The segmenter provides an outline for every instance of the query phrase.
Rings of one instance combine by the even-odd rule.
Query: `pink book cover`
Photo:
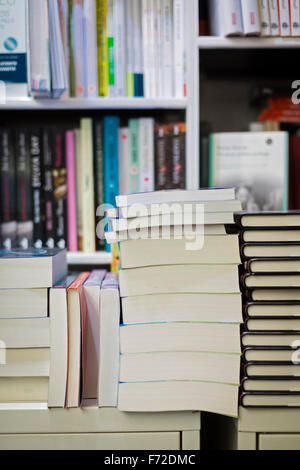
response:
[[[68,234],[68,250],[73,252],[78,250],[77,218],[76,217],[76,183],[75,160],[75,136],[74,131],[66,131],[66,148],[67,170],[67,209],[68,218],[67,216]]]

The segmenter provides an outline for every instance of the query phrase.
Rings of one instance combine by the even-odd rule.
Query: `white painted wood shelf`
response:
[[[294,48],[300,48],[300,38],[284,38],[276,37],[272,38],[254,37],[232,37],[230,38],[214,36],[199,36],[197,42],[199,49],[280,49],[285,48],[289,49]]]
[[[89,253],[81,252],[67,252],[67,261],[69,266],[91,265],[91,266],[104,265],[109,265],[112,261],[112,257],[110,253],[102,252]]]

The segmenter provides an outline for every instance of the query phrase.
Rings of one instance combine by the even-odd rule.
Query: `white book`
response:
[[[154,56],[155,62],[155,85],[156,97],[159,98],[163,97],[163,62],[162,39],[162,4],[161,0],[154,0],[154,23],[155,45],[155,52]]]
[[[157,98],[157,65],[156,56],[157,52],[156,47],[155,24],[155,15],[156,11],[155,4],[155,0],[148,0],[148,32],[149,56],[149,62],[150,84],[150,93],[152,98]]]
[[[271,35],[274,36],[279,36],[280,34],[279,22],[278,5],[277,0],[268,0],[269,4],[270,19],[271,25]]]
[[[116,203],[117,207],[127,207],[136,204],[158,204],[165,203],[188,202],[197,202],[231,200],[235,200],[235,192],[234,188],[222,188],[218,189],[187,190],[165,190],[148,193],[133,194],[125,196],[116,196]]]
[[[98,68],[97,45],[97,38],[96,13],[95,0],[83,0],[83,10],[84,46],[85,68],[85,72],[86,76],[85,80],[86,86],[85,92],[87,97],[94,97],[98,96]]]
[[[4,289],[0,288],[0,318],[10,319],[37,317],[48,317],[48,289]]]
[[[140,118],[139,121],[139,144],[140,178],[140,183],[139,188],[141,192],[149,192],[154,191],[155,187],[154,176],[154,165],[155,161],[154,148],[154,118]]]
[[[120,193],[125,194],[129,194],[130,190],[129,180],[130,176],[129,172],[130,168],[129,144],[129,127],[124,127],[119,129],[119,189]]]
[[[20,0],[17,2],[1,2],[0,7],[0,28],[1,32],[0,51],[0,73],[5,84],[4,95],[2,97],[2,85],[0,90],[1,94],[0,99],[20,99],[28,97],[28,84],[30,80],[28,72],[28,54],[29,50],[28,35],[28,4],[27,0]]]
[[[239,36],[243,34],[243,28],[241,10],[240,0],[227,0],[226,2],[223,0],[209,0],[209,7],[210,19],[212,34],[216,36]]]
[[[290,36],[290,15],[289,4],[289,0],[278,0],[279,21],[280,37],[285,37]]]
[[[50,348],[50,323],[49,318],[25,318],[23,319],[0,319],[1,342],[1,346],[9,349],[26,348]]]
[[[134,96],[134,74],[133,76],[134,70],[134,40],[133,17],[133,4],[132,0],[125,0],[126,24],[126,95],[130,97]]]
[[[150,15],[149,14],[148,0],[142,0],[142,25],[143,47],[143,51],[144,73],[144,94],[145,98],[152,98],[151,91],[151,87],[150,66],[150,49],[148,37],[148,29],[149,25],[148,19]]]
[[[0,377],[49,377],[50,352],[50,348],[27,348],[25,349],[7,349],[5,355],[5,364],[0,363]]]
[[[261,35],[264,36],[270,36],[271,34],[270,14],[269,11],[269,4],[268,0],[258,0],[259,11],[260,13],[260,17]]]
[[[110,42],[109,53],[111,55],[109,58],[109,63],[113,65],[114,80],[114,84],[109,84],[109,92],[108,90],[109,97],[116,97],[116,89],[115,72],[116,50],[115,38],[116,30],[115,32],[114,13],[114,0],[107,0],[107,37]]]
[[[118,274],[108,273],[101,287],[100,316],[100,351],[99,372],[98,395],[98,403],[99,407],[116,407],[118,400],[119,364],[120,351],[119,340],[120,318],[120,302]]]
[[[135,95],[140,96],[144,95],[143,84],[144,76],[143,78],[144,70],[143,45],[142,17],[141,6],[141,0],[132,0],[132,24],[133,46],[133,69],[134,77]]]
[[[184,0],[174,0],[173,7],[173,21],[174,41],[173,45],[174,57],[174,98],[182,98],[185,96],[184,85],[184,65],[185,43],[185,27],[184,29],[185,21],[185,4]]]
[[[85,80],[85,69],[84,46],[84,34],[83,11],[83,6],[81,1],[77,0],[73,2],[73,11],[68,13],[73,16],[73,33],[72,35],[74,51],[74,61],[75,83],[75,96],[82,99],[85,95],[85,89],[86,85]]]
[[[125,4],[123,0],[114,0],[114,18],[115,40],[115,76],[116,96],[121,97],[126,97],[126,72],[125,74],[126,66],[126,40],[125,27],[126,21],[125,8]]]
[[[38,376],[36,377],[0,377],[0,403],[18,403],[27,402],[29,406],[33,402],[48,402],[48,397],[49,377]]]
[[[243,29],[244,35],[259,35],[261,31],[260,26],[260,21],[258,5],[258,0],[240,0],[241,2],[242,19],[243,23]]]
[[[291,29],[291,36],[300,36],[300,0],[290,0],[290,9]]]
[[[48,4],[47,0],[29,0],[29,29],[30,51],[30,58],[31,94],[35,97],[50,97],[51,93],[50,53],[48,10]]]
[[[172,0],[162,0],[162,60],[163,68],[162,83],[163,87],[162,92],[162,96],[165,98],[169,98],[173,97],[174,93],[173,61],[173,4]]]

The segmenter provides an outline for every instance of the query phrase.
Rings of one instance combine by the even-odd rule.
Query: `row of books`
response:
[[[300,407],[299,359],[300,329],[300,310],[299,295],[300,291],[299,260],[300,249],[299,242],[300,212],[287,212],[285,213],[273,213],[243,214],[237,218],[242,228],[241,237],[241,251],[244,262],[241,272],[241,281],[244,298],[244,330],[242,336],[243,357],[241,405],[245,407]]]
[[[211,34],[217,36],[271,36],[294,37],[300,36],[300,4],[299,0],[225,0],[215,0],[209,1],[210,23]]]
[[[21,402],[46,403],[49,408],[72,408],[80,406],[83,400],[95,400],[99,407],[117,406],[118,381],[120,306],[117,274],[100,271],[67,274],[66,251],[43,249],[1,253],[0,257],[1,275],[1,296],[0,317],[2,358],[0,366],[0,403],[17,403]]]
[[[155,189],[173,189],[185,187],[185,123],[164,124],[156,123],[153,118],[130,119],[121,126],[118,116],[105,116],[103,120],[81,119],[79,128],[67,129],[57,127],[38,129],[4,129],[0,131],[1,231],[3,248],[10,249],[18,246],[24,248],[32,247],[67,248],[71,251],[79,251],[92,252],[104,249],[104,240],[96,236],[96,227],[105,214],[103,204],[114,205],[115,197],[120,192],[126,194],[151,191]]]
[[[18,98],[30,95],[36,98],[85,97],[109,97],[184,98],[187,93],[186,81],[185,18],[185,6],[182,0],[19,0],[18,5],[14,2],[0,4],[0,17],[9,19],[1,22],[3,38],[7,38],[0,50],[0,80],[7,84],[6,94],[8,98]]]

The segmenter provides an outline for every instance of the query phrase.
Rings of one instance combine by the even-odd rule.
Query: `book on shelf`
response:
[[[111,0],[21,0],[19,10],[12,4],[2,4],[3,18],[9,15],[10,22],[1,21],[6,38],[0,51],[0,80],[7,84],[7,99],[15,99],[28,97],[62,99],[70,97],[84,98],[107,97],[183,98],[187,96],[186,57],[186,13],[183,0],[147,0],[143,1]]]

